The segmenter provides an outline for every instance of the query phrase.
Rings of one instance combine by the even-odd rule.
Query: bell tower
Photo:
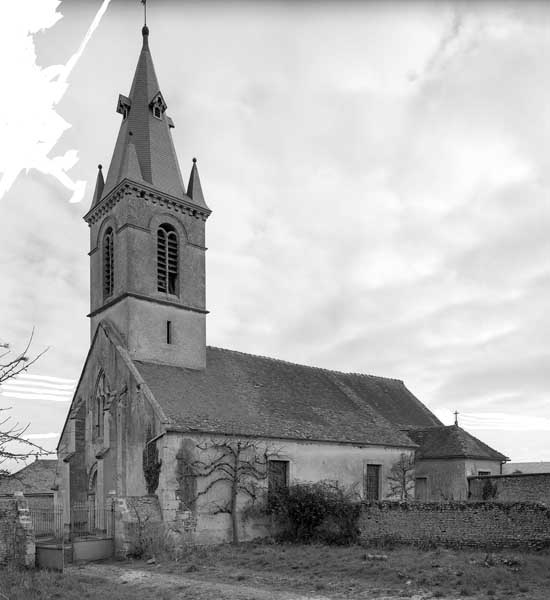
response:
[[[205,324],[205,223],[211,212],[205,203],[195,158],[192,165],[188,188],[184,186],[170,131],[175,125],[166,112],[167,106],[158,84],[149,47],[149,29],[145,25],[142,30],[143,43],[129,96],[119,95],[117,111],[123,117],[106,180],[100,164],[91,208],[84,218],[90,227],[91,330],[92,338],[100,320],[107,319],[117,328],[133,359],[198,369],[205,368],[206,337]]]

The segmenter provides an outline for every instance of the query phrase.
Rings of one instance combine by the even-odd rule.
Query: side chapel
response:
[[[230,514],[222,509],[232,483],[225,478],[193,477],[193,464],[215,451],[218,442],[238,440],[249,449],[263,448],[254,490],[245,490],[237,497],[236,511],[259,496],[261,491],[288,485],[292,481],[332,480],[354,488],[366,500],[384,499],[391,493],[387,474],[402,455],[413,456],[427,439],[432,444],[423,455],[419,453],[421,499],[442,499],[447,492],[459,496],[465,492],[467,475],[477,475],[478,461],[484,472],[498,473],[505,457],[456,426],[455,435],[398,380],[369,375],[331,371],[206,345],[205,264],[205,226],[211,211],[206,204],[195,158],[192,165],[188,185],[184,185],[171,135],[173,123],[155,73],[149,45],[149,30],[145,25],[139,59],[128,96],[119,95],[117,108],[122,120],[106,180],[100,165],[92,205],[84,218],[90,229],[90,301],[91,343],[58,446],[57,485],[68,523],[71,506],[87,501],[100,509],[113,501],[123,504],[129,500],[155,496],[162,519],[169,523],[188,519],[190,534],[198,541],[226,541],[231,535]],[[450,484],[445,478],[450,460],[457,475]],[[450,438],[456,446],[444,448]],[[243,529],[243,536],[255,535]]]

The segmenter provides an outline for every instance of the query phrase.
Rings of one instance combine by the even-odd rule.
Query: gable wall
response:
[[[142,464],[142,456],[148,425],[150,425],[154,436],[160,432],[161,424],[155,411],[121,356],[102,328],[99,329],[75,394],[75,401],[59,444],[59,478],[57,482],[67,516],[70,504],[88,501],[90,483],[93,472],[97,471],[97,488],[96,493],[98,506],[107,507],[110,495],[146,495]],[[106,407],[103,416],[103,436],[98,437],[95,426],[95,395],[98,376],[102,369],[105,373],[108,390],[112,393],[110,406]]]

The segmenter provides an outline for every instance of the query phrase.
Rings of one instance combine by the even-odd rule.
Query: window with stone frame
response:
[[[93,405],[93,432],[92,434],[94,439],[102,438],[104,433],[104,413],[107,394],[107,388],[105,376],[102,371],[98,378],[95,391]]]
[[[178,295],[179,258],[178,255],[178,241],[177,234],[174,227],[169,224],[162,224],[157,231],[157,287],[158,291],[174,295]]]
[[[106,231],[103,238],[103,287],[104,299],[112,296],[114,289],[114,239],[113,230],[110,226]]]

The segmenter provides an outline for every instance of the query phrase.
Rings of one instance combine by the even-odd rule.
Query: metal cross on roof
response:
[[[147,14],[146,7],[146,0],[141,0],[142,5],[143,3],[144,9],[144,26],[148,25],[147,24],[146,19]]]

